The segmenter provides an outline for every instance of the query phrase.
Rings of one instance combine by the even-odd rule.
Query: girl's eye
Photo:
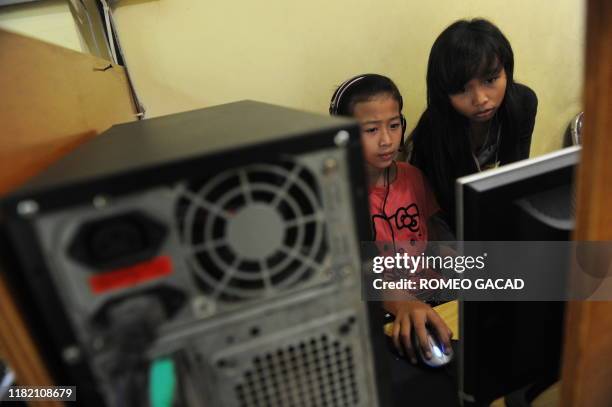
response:
[[[401,123],[392,123],[390,126],[392,130],[398,129],[401,125]]]
[[[488,84],[492,84],[500,77],[498,76],[493,76],[495,77],[491,77],[485,80],[485,83]]]
[[[377,130],[377,128],[375,127],[368,127],[370,128],[365,128],[364,131],[366,133],[372,134],[376,132]]]

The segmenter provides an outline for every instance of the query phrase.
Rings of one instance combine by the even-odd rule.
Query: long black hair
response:
[[[503,101],[496,114],[497,119],[504,130],[504,136],[500,143],[514,143],[506,134],[516,135],[516,125],[520,111],[517,100],[517,85],[513,80],[514,58],[510,43],[498,28],[489,21],[482,19],[456,21],[443,31],[434,42],[429,57],[427,72],[427,106],[411,135],[413,146],[412,163],[424,172],[432,186],[440,205],[451,225],[454,225],[454,183],[457,178],[477,171],[469,139],[469,119],[455,110],[451,104],[449,96],[458,93],[470,79],[485,77],[499,72],[503,66],[507,80],[506,91]]]

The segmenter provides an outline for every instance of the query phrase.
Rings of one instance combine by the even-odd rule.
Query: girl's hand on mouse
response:
[[[394,346],[402,356],[407,355],[410,360],[414,365],[417,362],[415,349],[411,339],[411,330],[415,329],[423,352],[429,360],[431,356],[431,351],[428,344],[426,323],[434,328],[438,334],[438,338],[444,345],[446,349],[451,349],[451,342],[452,332],[447,326],[440,316],[427,304],[417,300],[413,301],[384,301],[384,308],[395,316],[393,324],[392,338]]]

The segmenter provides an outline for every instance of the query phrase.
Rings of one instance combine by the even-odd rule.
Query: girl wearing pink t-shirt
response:
[[[329,114],[354,117],[361,125],[362,142],[369,189],[370,210],[374,241],[391,244],[393,252],[412,251],[425,245],[429,238],[432,216],[440,209],[422,174],[416,167],[395,160],[403,141],[406,124],[402,111],[403,99],[396,85],[387,77],[375,74],[365,74],[346,80],[333,94]],[[415,301],[383,301],[384,308],[395,316],[392,338],[395,346],[400,354],[406,353],[412,362],[416,364],[416,357],[411,340],[411,330],[415,329],[426,356],[431,356],[426,337],[426,324],[433,326],[447,349],[451,349],[450,340],[452,333],[437,313],[425,302]]]

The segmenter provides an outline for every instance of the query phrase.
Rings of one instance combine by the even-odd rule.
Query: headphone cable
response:
[[[389,221],[393,246],[394,254],[397,252],[394,235],[393,227],[392,223],[388,219],[385,210],[386,205],[388,196],[390,191],[390,173],[388,166],[385,170],[386,189],[382,207],[382,214],[385,220]],[[392,164],[396,166],[396,162],[394,160]]]

